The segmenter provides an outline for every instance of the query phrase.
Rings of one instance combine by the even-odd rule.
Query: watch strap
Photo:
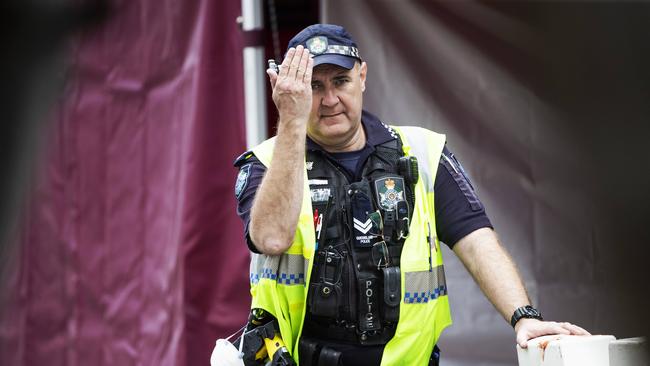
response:
[[[520,319],[525,318],[531,318],[541,320],[543,320],[541,313],[536,309],[530,305],[526,305],[516,309],[511,318],[510,324],[514,328],[516,324]]]

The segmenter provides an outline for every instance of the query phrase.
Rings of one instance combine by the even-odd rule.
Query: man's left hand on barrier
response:
[[[518,345],[523,348],[527,348],[528,340],[538,337],[546,335],[562,334],[563,335],[591,335],[588,331],[576,325],[566,322],[540,321],[542,320],[525,318],[518,321],[515,326],[516,340]]]

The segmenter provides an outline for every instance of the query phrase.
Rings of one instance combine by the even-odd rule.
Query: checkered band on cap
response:
[[[339,45],[328,45],[327,51],[326,51],[320,54],[337,54],[341,55],[354,57],[360,59],[361,59],[358,49],[356,47]]]

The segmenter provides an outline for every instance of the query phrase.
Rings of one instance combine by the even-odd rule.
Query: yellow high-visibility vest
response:
[[[415,203],[408,236],[404,243],[400,259],[401,287],[402,300],[400,304],[399,320],[394,336],[386,345],[383,353],[381,365],[427,365],[430,355],[444,328],[451,324],[451,318],[444,272],[442,253],[435,229],[434,184],[440,157],[445,144],[445,136],[420,127],[390,126],[400,135],[404,154],[417,157],[419,168],[419,179],[415,187]],[[277,318],[282,338],[298,363],[298,340],[301,334],[306,307],[306,302],[313,262],[315,237],[311,199],[305,166],[302,205],[294,238],[292,244],[286,252],[278,257],[252,253],[250,269],[252,308],[262,308]],[[275,138],[270,138],[251,150],[258,160],[267,167],[271,165]]]

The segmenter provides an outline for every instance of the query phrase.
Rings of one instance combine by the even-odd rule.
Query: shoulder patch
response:
[[[484,208],[476,194],[473,186],[468,176],[460,163],[453,153],[447,151],[443,151],[440,162],[447,170],[454,180],[458,187],[462,192],[468,201],[473,211],[478,211]]]
[[[238,175],[237,178],[235,186],[235,195],[238,200],[239,200],[242,193],[245,189],[248,183],[248,179],[250,175],[250,172],[251,164],[248,164],[241,167]]]
[[[236,158],[233,163],[234,166],[237,167],[241,166],[247,162],[250,158],[254,156],[252,150],[248,150]]]
[[[452,169],[456,174],[462,174],[463,178],[467,181],[471,189],[475,189],[468,175],[464,169],[460,162],[453,153],[447,151],[447,155],[443,150],[442,159],[448,164],[444,164],[450,172],[450,174]]]

